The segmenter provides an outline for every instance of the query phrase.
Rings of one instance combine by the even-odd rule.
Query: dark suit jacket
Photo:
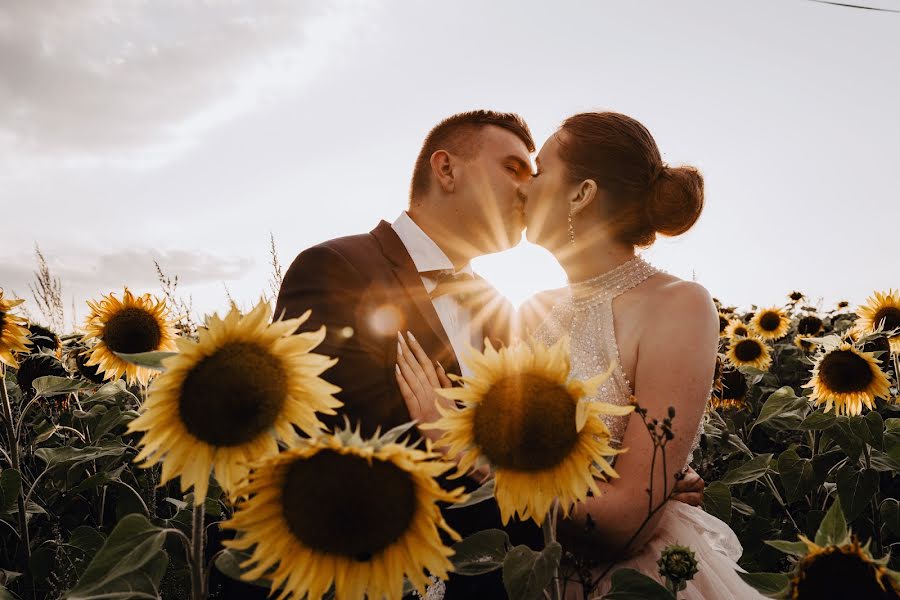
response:
[[[410,330],[431,358],[440,361],[448,373],[460,374],[459,363],[417,270],[405,247],[389,223],[383,221],[370,233],[331,240],[305,250],[296,258],[284,277],[275,310],[275,317],[294,318],[311,309],[311,317],[300,329],[306,331],[326,326],[327,336],[315,352],[339,358],[338,363],[322,375],[343,390],[336,395],[344,404],[337,418],[324,418],[326,425],[339,425],[347,415],[353,424],[360,423],[364,435],[370,435],[379,427],[383,431],[411,420],[395,379],[397,332]],[[496,344],[509,341],[514,309],[496,290],[489,288],[476,304],[483,307],[473,321],[482,325],[484,333]],[[499,511],[494,501],[487,501],[469,508],[445,510],[444,515],[449,524],[464,537],[479,530],[500,527]],[[506,598],[499,571],[480,577],[451,577],[447,587],[447,599]],[[530,523],[513,523],[507,529],[514,544],[526,543],[538,550],[542,545],[541,531]],[[462,480],[470,491],[477,488],[475,482],[465,479],[441,482],[448,488],[459,486]]]

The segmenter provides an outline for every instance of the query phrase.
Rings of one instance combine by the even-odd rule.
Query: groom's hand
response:
[[[694,506],[701,506],[703,501],[703,496],[705,485],[704,481],[691,467],[687,467],[684,472],[684,477],[676,482],[673,491],[672,499]]]

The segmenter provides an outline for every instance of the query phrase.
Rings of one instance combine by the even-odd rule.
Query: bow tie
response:
[[[422,274],[435,280],[437,284],[430,294],[432,300],[445,295],[451,295],[461,303],[466,303],[476,294],[484,290],[487,284],[482,280],[469,273],[462,272],[457,273],[449,269],[422,272]]]

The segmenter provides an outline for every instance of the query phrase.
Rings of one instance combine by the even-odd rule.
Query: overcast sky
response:
[[[829,306],[841,298],[860,303],[873,291],[900,286],[900,76],[900,14],[843,8],[804,0],[665,0],[569,2],[260,1],[202,2],[102,0],[3,0],[0,14],[0,286],[30,300],[35,243],[39,244],[79,320],[85,316],[84,300],[112,290],[159,291],[153,261],[178,278],[199,313],[226,308],[225,285],[238,303],[248,305],[268,288],[270,231],[285,269],[301,249],[331,237],[369,231],[381,219],[393,220],[406,205],[411,167],[426,131],[448,114],[480,107],[520,112],[540,143],[571,113],[596,109],[624,112],[647,124],[668,163],[697,165],[706,176],[706,209],[694,229],[677,239],[659,241],[646,255],[651,262],[685,279],[694,278],[729,305],[780,304],[795,287]],[[516,302],[541,289],[563,284],[563,273],[546,252],[524,244],[512,251],[478,260],[474,266]],[[897,0],[883,0],[869,5],[900,8]]]

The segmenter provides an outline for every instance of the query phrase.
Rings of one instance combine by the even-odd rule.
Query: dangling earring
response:
[[[568,229],[570,244],[575,244],[575,233],[573,220],[574,212],[572,209],[570,209],[568,219]]]

